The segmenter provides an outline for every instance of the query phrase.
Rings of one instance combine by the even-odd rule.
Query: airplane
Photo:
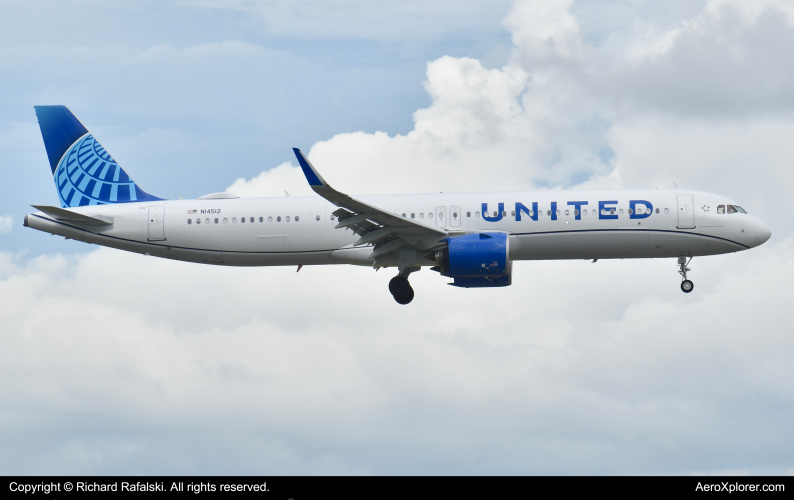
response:
[[[311,189],[319,196],[264,198],[242,198],[227,192],[209,194],[192,200],[165,200],[142,190],[66,106],[34,106],[61,206],[32,205],[39,211],[24,217],[24,226],[71,239],[137,253],[181,261],[224,266],[299,266],[343,264],[396,269],[398,274],[389,281],[389,290],[398,304],[409,304],[415,296],[408,277],[426,266],[453,281],[448,284],[466,289],[511,286],[513,262],[522,260],[601,259],[676,258],[683,293],[691,293],[695,286],[687,276],[692,258],[741,251],[761,245],[771,237],[771,227],[722,195],[683,189],[653,189],[448,193],[350,196],[332,188],[298,148],[292,149]]]

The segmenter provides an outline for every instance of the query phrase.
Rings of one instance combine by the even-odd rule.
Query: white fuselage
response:
[[[651,258],[710,255],[740,251],[760,245],[772,235],[769,227],[760,219],[744,213],[717,213],[717,206],[733,203],[721,195],[681,190],[594,190],[590,191],[564,191],[426,194],[361,196],[357,199],[400,215],[446,229],[452,235],[474,232],[506,232],[510,234],[510,258],[516,260]],[[359,236],[345,228],[335,229],[337,207],[318,196],[305,197],[206,199],[113,204],[72,208],[75,213],[113,218],[111,226],[88,226],[60,221],[40,212],[26,217],[26,225],[35,229],[86,242],[149,255],[200,263],[239,266],[349,264],[372,265],[370,246],[352,247]],[[631,200],[648,202],[652,208],[649,216],[647,204],[635,204],[630,215]],[[431,249],[439,241],[427,241],[425,247]],[[486,203],[488,220],[482,217]],[[429,259],[419,264],[433,266]]]

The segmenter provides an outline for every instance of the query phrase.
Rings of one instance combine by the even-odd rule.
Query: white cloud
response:
[[[292,196],[300,196],[315,195],[306,181],[306,179],[300,168],[294,166],[288,161],[276,167],[265,171],[248,181],[239,177],[226,191],[242,197],[276,197],[285,196],[285,190]]]
[[[571,15],[570,10],[573,0],[553,0],[551,1],[520,1],[514,2],[511,9],[504,21],[505,26],[511,30],[513,43],[517,46],[522,46],[534,51],[545,53],[549,48],[561,55],[566,56],[570,54],[570,46],[576,44],[580,30],[577,20]]]
[[[767,467],[766,457],[747,457],[747,448],[785,453],[790,432],[788,402],[794,392],[788,291],[794,272],[794,241],[789,240],[747,253],[692,261],[696,292],[682,295],[671,260],[518,263],[513,287],[500,290],[459,290],[428,270],[412,277],[418,298],[407,308],[394,304],[386,289],[389,273],[346,267],[234,269],[193,265],[100,249],[76,258],[42,257],[21,264],[7,254],[0,255],[0,329],[5,347],[0,354],[0,403],[4,413],[0,467],[7,473],[108,473],[125,464],[160,473],[269,470],[275,473],[643,473],[684,473],[696,470]],[[47,440],[34,449],[16,449],[12,443],[43,431]],[[78,422],[89,422],[107,437],[82,429]],[[725,435],[733,436],[731,446],[716,454]],[[767,422],[762,428],[745,425],[761,417]],[[234,449],[221,466],[215,457]]]
[[[11,231],[13,227],[13,217],[9,215],[7,216],[0,216],[0,234],[6,233]]]

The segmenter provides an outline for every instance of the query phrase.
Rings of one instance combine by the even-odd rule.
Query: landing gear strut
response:
[[[686,256],[678,256],[679,273],[682,277],[681,290],[685,293],[690,293],[694,289],[694,285],[692,281],[687,279],[687,272],[691,270],[688,267],[689,262],[691,262],[692,258],[691,256],[688,261]]]
[[[405,268],[396,276],[389,281],[389,290],[397,303],[404,305],[410,303],[414,297],[414,291],[408,280],[408,276],[413,272],[420,268]]]

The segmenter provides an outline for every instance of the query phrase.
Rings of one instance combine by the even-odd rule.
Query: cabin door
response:
[[[153,207],[149,207],[148,218],[148,238],[150,241],[163,240],[165,239],[164,234],[164,215],[165,207],[161,206],[155,206]]]
[[[678,228],[695,228],[693,195],[677,195],[678,219]]]

